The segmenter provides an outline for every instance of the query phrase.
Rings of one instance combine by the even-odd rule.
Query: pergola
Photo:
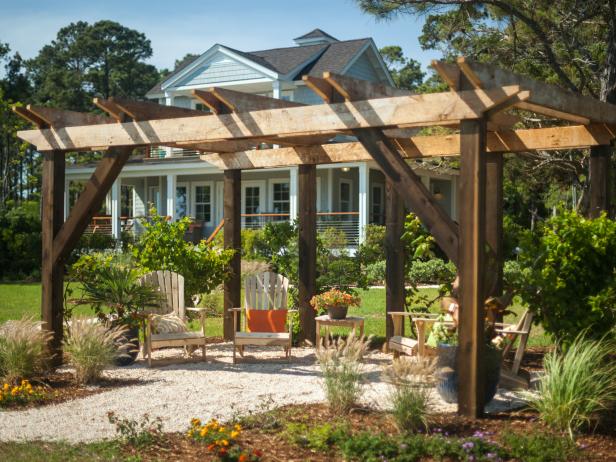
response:
[[[458,269],[461,285],[459,335],[459,413],[475,417],[483,415],[483,348],[484,300],[502,291],[502,201],[503,153],[605,146],[590,157],[591,207],[595,213],[608,207],[609,146],[616,135],[616,108],[612,105],[494,67],[460,58],[455,64],[434,61],[433,65],[450,87],[450,92],[414,95],[408,91],[325,72],[322,78],[304,77],[305,81],[326,103],[313,106],[218,88],[193,93],[211,109],[211,113],[115,98],[94,101],[109,117],[35,106],[13,108],[17,113],[37,125],[37,129],[18,132],[19,137],[35,146],[43,154],[42,221],[42,317],[46,327],[54,333],[51,350],[60,352],[62,333],[64,263],[134,149],[160,145],[202,150],[201,158],[224,170],[224,247],[238,249],[231,263],[231,275],[224,285],[224,337],[231,338],[233,326],[229,309],[240,304],[240,183],[242,170],[298,165],[299,209],[299,309],[304,338],[315,340],[314,312],[308,304],[316,289],[316,164],[374,160],[387,178],[386,230],[386,311],[399,311],[404,305],[404,255],[400,241],[406,208],[415,213]],[[439,156],[460,156],[459,225],[448,216],[406,161]],[[65,152],[106,151],[64,223]],[[513,108],[530,111],[573,124],[549,128],[513,130],[518,118],[506,112]],[[417,136],[419,127],[442,126],[460,130],[449,135]],[[332,138],[338,135],[353,135],[357,141],[333,144]],[[275,145],[270,149],[254,149],[264,143]],[[388,318],[386,334],[391,335],[393,326]]]

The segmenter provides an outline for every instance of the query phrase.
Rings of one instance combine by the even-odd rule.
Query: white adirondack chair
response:
[[[236,350],[243,356],[245,346],[249,345],[260,346],[283,346],[286,358],[290,357],[292,342],[292,320],[288,317],[288,313],[298,311],[294,309],[288,309],[288,301],[287,297],[289,281],[286,277],[272,272],[265,272],[245,277],[245,299],[244,308],[238,307],[231,309],[234,316],[234,337],[233,362],[236,363]],[[240,330],[240,318],[243,311],[246,315],[246,310],[273,310],[271,309],[283,310],[287,312],[288,332],[248,332],[246,327],[246,316],[244,316],[244,329]]]
[[[145,321],[143,354],[148,360],[148,366],[152,367],[152,350],[166,347],[191,346],[200,346],[202,350],[202,359],[206,360],[205,312],[204,308],[186,308],[184,300],[184,276],[166,270],[153,272],[143,275],[140,280],[142,284],[156,287],[161,293],[161,303],[157,309],[150,310]],[[199,312],[201,320],[201,332],[195,332],[189,331],[165,333],[153,333],[153,315],[174,314],[183,321],[186,321],[186,311]]]
[[[533,318],[533,314],[527,309],[520,318],[517,324],[497,324],[497,331],[503,339],[508,341],[503,351],[503,359],[513,347],[516,341],[519,340],[511,368],[502,367],[499,385],[508,388],[529,388],[530,384],[530,378],[520,372],[521,364],[530,334]]]

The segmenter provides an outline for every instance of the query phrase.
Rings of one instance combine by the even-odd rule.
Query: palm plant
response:
[[[160,300],[160,295],[154,288],[139,283],[138,274],[130,268],[116,265],[110,266],[102,267],[94,280],[84,281],[83,286],[83,297],[81,303],[90,304],[99,318],[103,321],[121,324],[131,327],[137,327],[146,308],[159,306]]]

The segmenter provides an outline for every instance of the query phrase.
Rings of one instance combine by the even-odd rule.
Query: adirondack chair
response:
[[[398,358],[401,353],[409,355],[428,356],[432,354],[431,350],[426,346],[426,332],[438,319],[439,315],[434,313],[414,312],[392,312],[388,313],[392,318],[394,330],[393,335],[389,340],[387,344],[388,351],[393,351],[394,358]],[[417,333],[417,339],[406,337],[402,335],[404,320],[407,318],[415,325]],[[453,322],[444,321],[448,325],[453,325]]]
[[[284,350],[286,359],[290,357],[292,342],[292,320],[287,318],[287,314],[298,310],[287,308],[288,278],[270,271],[245,277],[245,308],[237,307],[231,309],[234,316],[234,335],[233,362],[236,363],[236,350],[243,356],[245,346],[251,345],[256,346],[282,346]],[[241,313],[245,313],[244,320],[244,329],[240,331]],[[288,332],[284,330],[285,322],[288,322]]]
[[[186,308],[184,300],[184,276],[167,270],[153,272],[143,275],[140,280],[141,284],[148,285],[158,288],[161,293],[161,302],[158,308],[150,311],[145,321],[143,356],[148,358],[148,366],[152,367],[152,350],[167,347],[181,347],[196,346],[202,348],[202,359],[206,360],[205,312],[205,308]],[[195,332],[187,330],[164,333],[153,332],[153,320],[155,315],[175,314],[181,321],[186,321],[186,311],[192,311],[200,314],[201,322],[201,332]]]
[[[521,373],[520,368],[530,334],[534,314],[527,310],[522,314],[517,324],[497,324],[497,331],[503,340],[508,341],[503,351],[503,359],[511,351],[517,339],[518,345],[514,357],[513,362],[510,368],[504,367],[501,368],[501,377],[499,385],[508,388],[529,388],[530,384],[529,377]]]

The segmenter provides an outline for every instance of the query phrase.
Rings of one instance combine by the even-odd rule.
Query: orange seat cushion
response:
[[[287,310],[283,309],[258,310],[252,309],[246,309],[246,315],[247,327],[249,332],[280,333],[286,332],[286,326]]]

